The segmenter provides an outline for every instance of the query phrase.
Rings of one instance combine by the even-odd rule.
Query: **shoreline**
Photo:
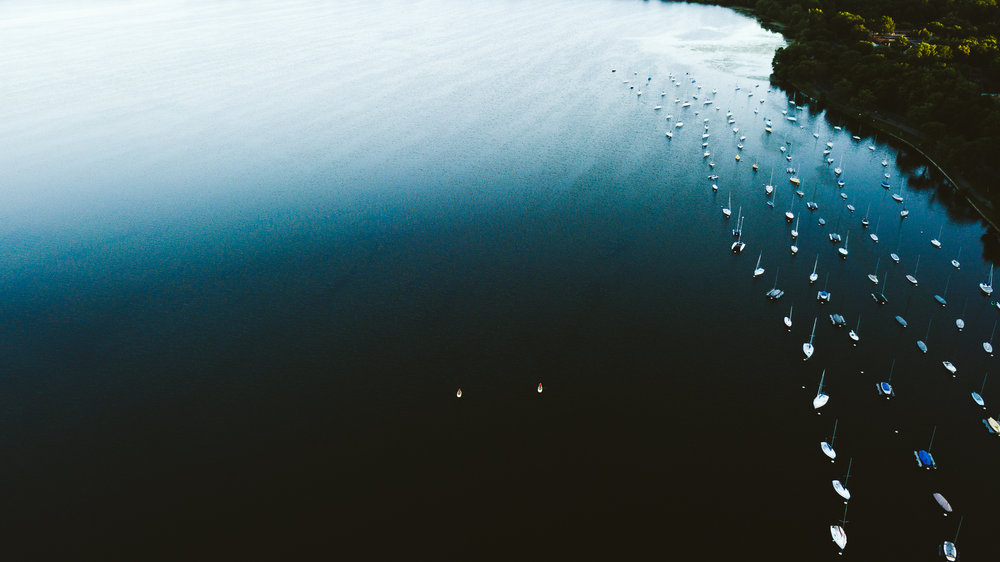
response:
[[[807,89],[798,84],[791,82],[778,83],[771,82],[776,85],[785,86],[794,91],[802,94],[812,101],[820,103],[828,108],[849,118],[864,122],[876,130],[889,136],[910,148],[919,154],[944,177],[947,182],[956,190],[995,234],[1000,234],[1000,218],[988,199],[969,184],[955,180],[953,175],[948,173],[930,154],[918,145],[923,139],[915,135],[907,134],[902,127],[909,127],[904,123],[895,124],[883,118],[875,116],[865,111],[860,111],[842,104],[822,99],[827,92],[821,89]],[[779,22],[764,18],[752,8],[739,6],[726,6],[737,12],[753,18],[765,29],[781,34],[790,46],[796,41],[784,33],[785,25]],[[774,59],[772,56],[772,77]],[[985,211],[981,205],[988,207]]]
[[[879,132],[885,134],[902,143],[919,154],[944,177],[947,182],[955,189],[989,227],[993,229],[996,233],[1000,233],[1000,226],[997,221],[993,209],[988,212],[981,208],[977,201],[981,201],[988,205],[988,200],[975,190],[972,186],[956,180],[926,151],[918,145],[921,139],[906,134],[902,129],[905,123],[897,125],[885,119],[873,115],[867,112],[860,112],[841,104],[819,99],[826,92],[809,90],[791,82],[781,84],[807,97],[811,101],[820,103],[836,112],[840,113],[849,118],[864,122]]]

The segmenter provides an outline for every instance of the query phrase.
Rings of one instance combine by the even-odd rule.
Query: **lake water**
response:
[[[1000,372],[985,384],[986,411],[970,400],[996,359],[982,351],[1000,314],[976,289],[987,277],[994,238],[961,200],[925,173],[925,162],[812,106],[797,108],[767,82],[772,54],[784,41],[744,16],[717,7],[618,0],[175,2],[18,2],[0,4],[0,171],[0,448],[0,532],[10,559],[346,558],[553,559],[658,556],[706,559],[840,560],[828,530],[845,512],[830,483],[851,469],[846,558],[932,560],[965,515],[958,548],[965,559],[995,559],[1000,441],[981,424],[1000,405]],[[927,447],[934,431],[935,472],[916,468],[913,450]],[[878,307],[866,277],[877,265],[889,303]],[[791,256],[786,209],[801,217],[798,255]],[[810,406],[823,370],[830,403],[817,415]],[[892,363],[896,396],[888,401],[874,392]],[[745,216],[742,255],[729,252],[738,212]],[[826,238],[832,230],[849,237],[846,261]],[[819,451],[837,421],[835,464]],[[813,359],[802,361],[814,317],[818,320]],[[956,515],[943,517],[931,493],[949,498]],[[784,170],[791,165],[802,182],[799,199]],[[763,297],[775,285],[786,293],[776,304]],[[844,314],[848,328],[831,327],[830,313]],[[846,331],[857,326],[862,342],[852,347]],[[814,297],[823,286],[833,294],[826,306]],[[763,186],[772,179],[776,189],[769,208]],[[764,276],[751,278],[760,251]],[[720,212],[731,195],[734,219]],[[793,330],[781,324],[793,304]],[[817,258],[819,282],[807,282]],[[959,367],[952,379],[940,361]]]

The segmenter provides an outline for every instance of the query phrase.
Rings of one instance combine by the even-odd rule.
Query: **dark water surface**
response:
[[[985,385],[986,412],[969,398],[996,361],[982,350],[1000,313],[976,289],[988,274],[985,227],[913,157],[810,106],[799,111],[766,82],[772,53],[783,41],[734,12],[712,7],[610,0],[297,2],[8,2],[0,6],[0,144],[0,449],[0,534],[10,559],[386,559],[565,559],[657,557],[714,560],[932,560],[965,515],[958,546],[964,560],[995,560],[1000,442],[980,422],[998,411],[1000,372]],[[844,475],[853,457],[847,550],[840,557],[828,533],[845,508],[829,482]],[[935,427],[936,472],[917,469],[912,450],[927,446]],[[889,304],[876,306],[866,277],[878,261]],[[738,207],[745,217],[743,255],[728,252]],[[784,210],[801,216],[798,256],[792,256]],[[888,402],[874,393],[893,361],[897,396]],[[823,369],[830,402],[817,416],[810,404]],[[836,311],[862,335],[857,347],[827,319]],[[850,236],[846,261],[826,239],[833,229]],[[816,317],[816,355],[803,363],[801,348]],[[943,517],[930,495],[939,490],[953,503],[956,516]],[[837,419],[833,465],[819,451]],[[784,168],[795,166],[806,197],[795,197]],[[763,186],[773,174],[775,208],[766,207]],[[709,158],[702,158],[703,119],[709,119]],[[794,328],[787,334],[780,321],[794,303]],[[763,296],[775,284],[787,293],[775,304]],[[834,294],[829,306],[814,300],[821,285]],[[832,167],[843,166],[847,187],[838,189]],[[910,218],[900,220],[896,192],[903,194]],[[920,257],[917,288],[904,281]],[[940,365],[946,358],[959,366],[954,379]],[[820,282],[806,281],[818,254]],[[760,251],[765,275],[750,276]],[[734,219],[719,212],[732,194]],[[830,140],[832,165],[821,154]]]

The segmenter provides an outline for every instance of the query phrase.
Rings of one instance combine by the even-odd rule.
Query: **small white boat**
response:
[[[918,281],[915,275],[919,266],[920,256],[918,256],[913,274],[908,274],[905,276],[906,280],[912,284],[912,285],[916,286],[918,285]]]
[[[793,244],[790,246],[790,250],[792,255],[796,255],[797,254],[799,249],[797,245]]]
[[[785,326],[787,329],[791,329],[792,325],[792,322],[793,304],[790,308],[789,314],[783,318],[783,322]]]
[[[955,259],[951,259],[951,264],[954,268],[959,269],[960,267],[960,263],[958,260],[959,256],[960,258],[961,250],[962,249],[960,246],[958,254]]]
[[[960,520],[956,534],[953,541],[944,541],[941,546],[941,553],[948,562],[955,562],[958,558],[958,553],[956,545],[963,521],[964,521],[964,515]]]
[[[812,357],[814,352],[814,348],[813,343],[817,319],[814,319],[814,323],[811,335],[809,341],[803,344],[802,348],[806,360]]]
[[[661,105],[657,105],[655,106],[654,106],[653,110],[661,110],[662,108],[662,106]]]
[[[727,205],[728,206],[723,207],[722,212],[725,217],[728,218],[731,216],[731,194],[730,192],[729,199]]]
[[[993,267],[992,263],[989,275],[988,281],[984,283],[980,283],[979,286],[980,291],[986,296],[990,296],[993,291],[992,285]]]
[[[765,272],[764,268],[760,267],[760,264],[762,256],[762,250],[758,258],[756,266],[753,273],[754,278],[761,276]]]
[[[829,395],[822,392],[825,375],[825,368],[821,375],[821,379],[818,388],[817,393],[812,402],[813,407],[818,410],[827,404],[829,400]]]
[[[850,476],[850,472],[853,460],[853,457],[849,461],[849,465],[847,473],[845,477],[844,483],[842,483],[838,480],[833,480],[832,484],[837,494],[841,496],[844,500],[851,500],[851,495],[849,491],[846,486]]]
[[[542,393],[543,391],[543,387],[542,383],[538,383],[537,387],[537,391],[538,393]]]
[[[988,371],[984,376],[983,383],[979,392],[971,392],[972,397],[975,403],[981,407],[985,408],[985,401],[981,393],[984,392],[985,386],[986,381],[988,377]]]
[[[798,177],[793,176],[789,178],[789,181],[794,185],[798,185],[802,182],[801,181]]]
[[[940,241],[941,235],[943,232],[943,224],[940,231],[939,230],[939,235],[938,237],[931,240],[930,242],[933,247],[940,249],[942,245]]]
[[[667,131],[665,134],[666,137],[670,139],[674,138],[673,137],[673,135],[671,132]]]
[[[798,237],[799,233],[798,231],[799,219],[796,219],[796,225],[790,232],[790,234],[793,240],[794,240]]]
[[[838,253],[842,259],[846,259],[849,253],[848,249],[849,239],[849,231],[845,239],[844,246],[838,249]]]
[[[855,329],[850,330],[848,334],[850,339],[856,344],[859,343],[860,339],[858,332],[860,324],[860,320],[861,318],[859,313],[859,318]]]
[[[824,454],[833,461],[836,457],[836,452],[833,446],[835,440],[837,425],[838,420],[835,420],[835,424],[832,437],[829,442],[825,441],[821,442],[821,449]]]
[[[957,371],[957,369],[954,365],[954,364],[949,361],[945,360],[946,361],[942,361],[942,364],[945,368],[947,370],[953,375],[955,375]]]
[[[945,511],[945,515],[953,512],[952,507],[942,494],[936,492],[932,494],[932,495],[935,500],[941,508]]]
[[[818,265],[818,259],[819,255],[818,253],[816,259],[814,263],[814,268],[812,272],[809,277],[809,281],[811,285],[812,284],[815,283],[818,279],[818,275],[816,270]]]

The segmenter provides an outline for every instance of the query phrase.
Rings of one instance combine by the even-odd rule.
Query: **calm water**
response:
[[[940,541],[954,538],[958,517],[942,517],[930,494],[940,490],[965,518],[957,546],[965,560],[995,559],[1000,443],[980,422],[1000,405],[1000,373],[985,386],[986,412],[969,398],[996,360],[982,351],[1000,314],[978,292],[993,239],[965,205],[924,171],[924,163],[812,106],[798,110],[767,83],[772,52],[784,42],[746,18],[721,8],[614,0],[295,2],[6,2],[0,6],[0,171],[0,448],[0,532],[11,559],[335,558],[556,559],[661,555],[707,559],[840,560],[828,531],[845,509],[829,483],[852,467],[847,558],[933,560]],[[743,255],[730,254],[732,223],[720,211],[730,197],[745,216]],[[936,472],[916,469],[912,450],[927,447],[935,427]],[[860,328],[857,347],[827,319],[835,311]],[[893,360],[897,396],[888,402],[874,393]],[[788,209],[801,216],[798,256],[789,254]],[[830,402],[817,416],[810,407],[823,368]],[[876,261],[890,303],[879,308],[870,297]],[[825,237],[833,229],[850,238],[845,262]],[[818,450],[837,419],[833,465]],[[806,197],[794,197],[787,166],[795,166]],[[816,355],[801,361],[814,317]],[[763,187],[773,175],[775,208],[767,207]],[[794,328],[787,334],[780,320],[793,304]],[[763,297],[775,285],[787,292],[777,304]],[[824,307],[814,297],[822,285],[834,296]],[[837,189],[832,167],[844,168],[845,189]],[[946,358],[959,366],[954,379],[940,365]],[[705,118],[711,157],[701,157]],[[806,281],[818,254],[819,283]],[[765,275],[750,277],[760,251]],[[900,220],[897,191],[912,214]]]

